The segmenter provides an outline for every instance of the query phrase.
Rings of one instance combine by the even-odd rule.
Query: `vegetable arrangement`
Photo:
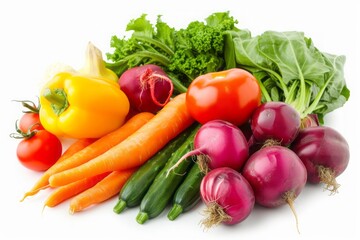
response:
[[[16,125],[17,134],[11,134],[16,138],[26,138],[19,143],[18,157],[21,163],[32,170],[43,171],[43,174],[22,199],[32,196],[47,188],[53,189],[43,206],[54,207],[69,199],[71,213],[75,213],[119,195],[113,210],[118,215],[127,208],[140,207],[136,220],[140,225],[159,215],[171,204],[167,218],[173,221],[202,202],[207,216],[201,223],[206,229],[219,224],[233,225],[244,221],[251,213],[256,204],[272,209],[288,203],[299,227],[294,202],[308,182],[315,184],[322,183],[334,195],[340,186],[335,178],[345,171],[350,158],[349,146],[343,136],[334,129],[324,125],[324,115],[344,105],[350,94],[345,82],[343,68],[345,57],[321,52],[302,32],[278,32],[268,31],[258,36],[251,36],[250,31],[236,28],[237,21],[226,12],[211,14],[204,22],[193,21],[184,29],[174,29],[158,18],[154,28],[144,15],[129,22],[125,30],[133,32],[129,38],[112,37],[110,42],[115,51],[107,54],[107,61],[103,60],[101,51],[89,42],[84,69],[74,72],[58,72],[40,91],[40,107],[26,100],[21,103],[29,109]],[[61,137],[69,137],[76,140],[66,150],[62,151]]]

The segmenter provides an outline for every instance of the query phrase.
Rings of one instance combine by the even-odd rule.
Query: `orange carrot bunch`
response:
[[[98,139],[81,139],[74,142],[57,162],[43,174],[30,190],[24,194],[22,201],[27,197],[34,195],[41,190],[49,187],[53,190],[46,200],[44,206],[50,207],[54,207],[66,200],[70,199],[70,213],[81,211],[92,205],[100,203],[118,194],[125,183],[131,174],[162,148],[171,140],[191,125],[194,121],[187,110],[185,102],[185,94],[180,94],[173,99],[162,109],[155,115],[147,112],[138,113],[131,118],[122,126],[118,129]]]

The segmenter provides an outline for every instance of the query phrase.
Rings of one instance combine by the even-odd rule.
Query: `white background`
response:
[[[358,16],[360,12],[358,1],[316,1],[312,0],[292,1],[242,1],[238,0],[208,1],[185,0],[177,1],[105,1],[17,1],[0,2],[0,55],[1,101],[2,107],[0,128],[1,132],[0,215],[1,222],[0,239],[172,239],[315,239],[359,239],[359,163],[360,158],[357,136],[358,132],[359,92],[359,20]],[[202,218],[201,212],[204,206],[200,205],[190,213],[182,215],[172,223],[166,218],[167,210],[157,218],[140,225],[135,221],[138,209],[130,209],[118,216],[112,212],[116,198],[78,214],[72,215],[68,214],[68,201],[55,208],[42,210],[43,203],[49,193],[44,191],[20,204],[19,200],[24,192],[30,188],[40,175],[26,169],[17,161],[15,152],[18,141],[10,138],[8,134],[14,131],[14,123],[21,115],[22,106],[10,100],[19,99],[28,99],[36,101],[46,70],[51,64],[59,62],[78,68],[82,66],[86,44],[91,41],[105,53],[109,51],[110,37],[115,34],[121,36],[125,34],[125,28],[130,19],[137,18],[143,13],[147,13],[150,19],[155,19],[159,13],[170,26],[185,27],[191,20],[202,20],[215,11],[229,11],[239,22],[238,27],[249,29],[255,35],[267,30],[285,31],[289,30],[304,31],[305,35],[312,38],[316,46],[322,51],[346,55],[345,75],[348,86],[351,91],[351,97],[344,107],[335,111],[326,118],[326,125],[334,127],[348,140],[351,151],[351,157],[348,169],[337,179],[341,186],[337,195],[330,196],[319,186],[307,186],[295,203],[299,219],[300,235],[296,230],[293,216],[288,206],[272,209],[256,207],[251,215],[243,222],[234,226],[219,226],[204,232],[198,223]]]

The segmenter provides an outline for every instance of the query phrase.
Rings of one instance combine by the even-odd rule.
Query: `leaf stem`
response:
[[[174,54],[173,50],[170,48],[165,44],[160,41],[159,41],[155,39],[143,36],[134,36],[134,38],[135,38],[142,41],[147,42],[160,48],[161,49],[170,56],[173,56]]]

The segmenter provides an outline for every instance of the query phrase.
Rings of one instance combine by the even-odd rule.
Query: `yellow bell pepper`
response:
[[[99,138],[121,126],[124,122],[129,110],[129,103],[128,99],[116,82],[105,78],[91,77],[67,72],[63,72],[55,75],[41,90],[40,99],[41,108],[39,113],[41,122],[45,129],[58,136],[74,138]]]

